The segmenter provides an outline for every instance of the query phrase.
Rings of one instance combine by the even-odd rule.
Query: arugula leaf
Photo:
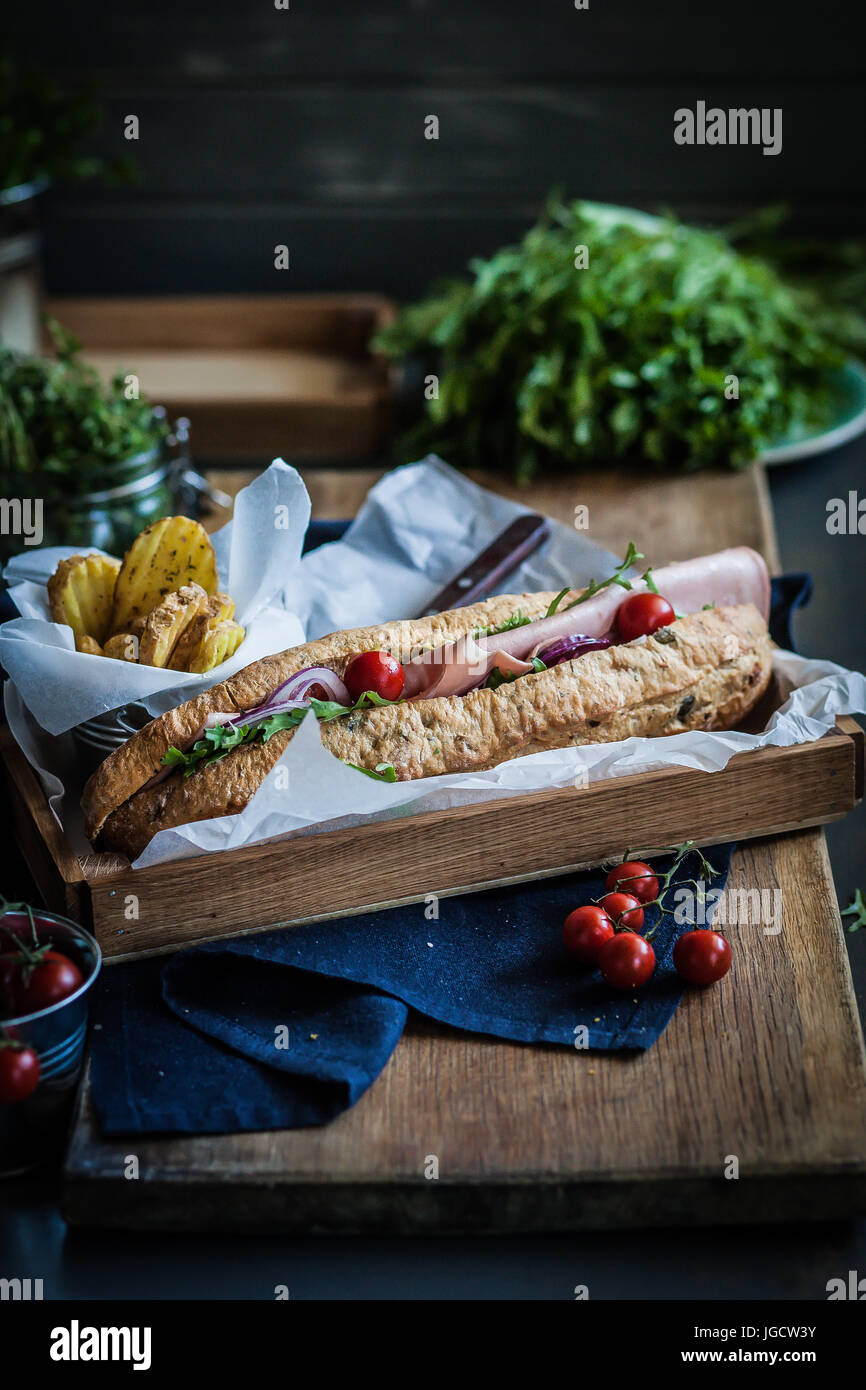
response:
[[[847,908],[841,911],[841,917],[849,916],[853,918],[852,923],[844,929],[850,934],[866,927],[866,899],[862,889],[857,888],[851,902]]]
[[[185,777],[190,776],[199,767],[219,760],[239,745],[260,740],[265,743],[276,733],[284,729],[297,728],[308,712],[307,707],[273,714],[255,725],[230,726],[222,725],[205,730],[203,736],[185,753],[175,747],[170,747],[162,761],[163,765],[173,768],[183,768]],[[401,701],[388,701],[371,690],[361,695],[353,706],[345,706],[339,703],[311,698],[309,707],[319,721],[328,722],[364,708],[395,705]]]
[[[473,630],[472,635],[476,640],[485,637],[500,634],[529,624],[531,620],[519,609],[514,613],[499,626],[479,626]]]
[[[494,690],[499,688],[502,684],[511,683],[527,673],[504,673],[496,666],[488,677],[484,688]],[[540,657],[532,657],[533,672],[537,673],[548,669]]]
[[[349,761],[347,765],[362,773],[366,776],[382,782],[391,783],[395,783],[397,780],[396,770],[392,764],[384,763],[377,764],[375,771],[363,767]]]
[[[434,286],[428,298],[404,308],[374,339],[374,348],[394,358],[411,356],[431,365],[439,380],[438,397],[423,404],[423,416],[400,450],[408,460],[433,449],[463,468],[497,465],[522,481],[588,467],[618,468],[624,459],[638,459],[652,468],[688,472],[719,465],[739,470],[778,439],[826,426],[838,407],[841,387],[836,375],[848,353],[862,355],[865,338],[862,260],[848,262],[848,295],[834,304],[822,297],[823,282],[785,279],[766,259],[741,253],[730,235],[686,226],[671,217],[650,220],[589,203],[552,197],[542,218],[517,244],[470,263],[469,276]],[[576,245],[591,246],[591,267],[575,268]],[[781,238],[771,234],[762,247],[770,256],[781,246]],[[731,381],[740,381],[740,395],[730,395]]]
[[[630,540],[626,554],[611,577],[598,583],[593,578],[583,593],[571,603],[567,605],[564,611],[568,611],[584,602],[606,587],[615,584],[627,590],[631,590],[631,582],[624,577],[624,571],[633,566],[644,557]],[[557,595],[548,608],[546,617],[553,616],[565,594],[570,591],[567,586]]]
[[[653,578],[651,569],[648,568],[642,576],[642,578],[646,584],[649,591],[655,594],[660,594]]]
[[[563,598],[570,590],[571,586],[566,586],[559,592],[551,602],[546,612],[545,617],[550,617],[555,614]]]

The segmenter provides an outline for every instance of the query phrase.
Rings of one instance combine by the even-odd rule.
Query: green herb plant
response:
[[[722,233],[688,227],[672,217],[649,221],[587,203],[550,199],[544,218],[516,245],[470,263],[471,277],[435,285],[429,297],[402,310],[374,339],[374,347],[390,357],[421,357],[438,375],[438,395],[425,403],[425,417],[400,447],[408,458],[432,449],[459,466],[504,469],[524,481],[540,474],[637,461],[658,470],[695,470],[718,465],[741,469],[781,437],[826,426],[839,402],[838,371],[858,337],[852,317],[824,303],[812,289],[785,280],[766,260],[741,254]],[[588,247],[588,265],[577,269],[575,248]]]
[[[4,475],[36,475],[65,488],[71,481],[77,490],[86,491],[104,478],[118,464],[163,445],[169,428],[145,398],[128,399],[125,377],[119,373],[107,384],[80,358],[80,343],[54,320],[47,321],[57,354],[54,358],[27,356],[0,346],[0,471]]]

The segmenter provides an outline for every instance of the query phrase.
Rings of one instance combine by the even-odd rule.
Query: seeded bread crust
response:
[[[385,649],[404,662],[421,651],[453,641],[477,627],[502,625],[518,608],[531,620],[543,617],[555,595],[554,591],[529,594],[501,595],[469,606],[414,620],[397,620],[353,630],[343,630],[259,660],[169,712],[157,717],[114,752],[97,768],[84,788],[81,802],[88,838],[94,841],[109,814],[152,779],[170,746],[187,747],[202,729],[209,714],[226,712],[233,714],[254,708],[292,675],[311,665],[326,665],[341,675],[351,655],[362,650]]]
[[[773,669],[771,644],[764,619],[751,604],[691,614],[644,641],[611,647],[493,689],[363,711],[320,725],[322,742],[334,755],[372,770],[381,762],[392,763],[400,781],[451,772],[481,771],[518,756],[571,745],[618,741],[632,736],[657,737],[693,729],[722,729],[736,726],[765,692]],[[184,778],[177,773],[136,793],[107,817],[96,844],[137,858],[157,830],[242,811],[294,736],[289,729],[276,734],[265,744],[250,744]],[[531,617],[547,608],[541,602],[531,611],[525,598],[508,598],[503,619],[518,605]],[[345,634],[345,656],[358,649],[360,634]],[[383,644],[382,629],[366,629],[363,641]],[[448,627],[444,641],[461,634]],[[295,669],[312,663],[308,654]]]

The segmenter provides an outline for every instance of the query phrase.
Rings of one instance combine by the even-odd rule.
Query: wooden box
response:
[[[429,893],[447,895],[584,868],[636,846],[672,846],[690,840],[702,845],[778,833],[835,820],[850,811],[863,794],[864,733],[852,719],[839,719],[835,729],[814,743],[737,754],[724,770],[710,774],[676,767],[593,783],[585,787],[545,791],[292,838],[135,870],[123,856],[96,852],[80,859],[72,850],[51,813],[39,781],[7,729],[0,730],[0,748],[16,839],[47,905],[92,929],[108,960],[160,952],[206,940],[423,899]],[[124,902],[134,893],[139,903],[139,920],[127,920]]]
[[[213,459],[269,459],[278,454],[290,459],[360,459],[378,453],[385,445],[390,428],[391,396],[387,363],[369,352],[370,336],[394,316],[392,302],[373,293],[333,295],[195,296],[96,299],[64,298],[51,301],[46,309],[81,340],[86,358],[107,378],[119,370],[137,374],[143,395],[166,407],[170,417],[188,416],[194,455]]]

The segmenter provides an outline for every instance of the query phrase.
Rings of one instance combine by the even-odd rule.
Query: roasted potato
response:
[[[159,667],[168,666],[176,644],[181,636],[198,614],[206,612],[209,597],[198,583],[189,583],[165,597],[161,603],[148,614],[139,645],[139,663]]]
[[[89,654],[99,656],[105,655],[101,646],[93,637],[86,634],[75,636],[75,644],[76,650],[84,654]]]
[[[171,669],[180,670],[190,669],[188,664],[194,652],[201,642],[208,628],[234,616],[235,604],[228,594],[219,593],[208,598],[204,609],[199,611],[182,633],[175,646],[168,664]]]
[[[232,656],[245,637],[245,628],[232,620],[224,620],[207,629],[190,659],[187,669],[194,673],[205,673],[213,669]]]
[[[116,558],[91,554],[74,556],[60,562],[55,572],[48,581],[47,588],[52,621],[71,626],[76,639],[88,636],[101,644],[111,631],[112,611],[116,582],[122,564]]]
[[[209,594],[216,594],[218,586],[216,560],[209,537],[199,523],[185,517],[170,517],[156,521],[143,530],[126,553],[116,581],[110,631],[129,632],[132,622],[157,608],[164,596],[194,581]]]
[[[139,638],[131,632],[115,634],[106,641],[103,652],[104,656],[134,663],[138,661],[139,645]]]

